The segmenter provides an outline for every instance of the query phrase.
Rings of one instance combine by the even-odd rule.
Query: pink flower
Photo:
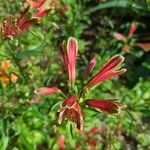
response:
[[[115,100],[101,100],[93,99],[89,99],[84,103],[90,107],[92,107],[107,113],[110,114],[120,114],[120,109],[123,108],[124,108],[124,106],[120,104],[120,103]]]
[[[93,57],[87,66],[84,73],[84,76],[88,76],[92,71],[94,68],[96,64],[96,57]]]
[[[36,94],[43,95],[45,96],[57,93],[60,93],[62,91],[56,87],[43,87],[41,88],[40,88],[34,91]]]
[[[102,82],[106,80],[122,74],[127,70],[125,69],[119,69],[119,68],[121,64],[124,60],[124,57],[120,55],[116,55],[110,59],[102,68],[96,75],[91,78],[86,85],[87,88],[90,88],[101,83]]]
[[[66,118],[72,122],[74,122],[75,123],[77,128],[81,131],[83,130],[83,119],[81,110],[76,97],[74,96],[72,96],[68,99],[64,100],[60,108],[60,112],[58,122],[61,123],[63,119],[64,120]]]
[[[78,45],[76,39],[72,37],[70,37],[67,42],[67,45],[64,41],[63,46],[63,57],[64,63],[67,69],[69,77],[69,81],[71,84],[72,85],[74,84],[75,80],[75,67],[77,56],[78,49]]]

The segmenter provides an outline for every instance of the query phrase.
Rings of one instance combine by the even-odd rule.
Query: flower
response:
[[[87,88],[90,88],[101,83],[102,82],[113,77],[123,74],[126,70],[127,69],[119,69],[120,65],[124,60],[124,57],[120,55],[116,55],[110,59],[102,68],[96,75],[91,78],[86,85]]]
[[[61,91],[56,87],[42,87],[44,88],[40,88],[34,91],[36,94],[41,95],[47,96],[48,95],[56,93],[59,93]]]
[[[72,37],[70,37],[67,41],[67,43],[63,41],[62,47],[63,45],[63,59],[65,66],[66,66],[69,77],[69,81],[72,85],[72,86],[68,88],[72,88],[67,96],[60,90],[62,92],[58,92],[61,94],[66,97],[65,98],[61,104],[60,107],[58,122],[61,123],[65,119],[67,119],[75,124],[75,125],[81,132],[79,133],[82,133],[83,129],[83,115],[82,110],[81,108],[86,106],[89,107],[96,109],[109,114],[119,114],[121,109],[126,107],[125,106],[115,100],[92,99],[86,99],[85,96],[85,90],[90,91],[92,87],[97,85],[101,83],[106,80],[122,74],[127,70],[125,69],[120,69],[120,66],[124,60],[124,57],[120,55],[116,55],[109,59],[99,72],[91,78],[83,88],[84,89],[75,94],[72,87],[74,85],[75,81],[75,67],[77,55],[78,48],[78,44],[76,39]],[[42,87],[44,88],[37,89],[37,94],[47,95],[57,93],[56,91],[60,91],[56,88],[54,91],[53,88],[52,88]],[[96,62],[96,58],[94,56],[87,66],[85,70],[86,75],[87,75],[92,71],[95,66]]]
[[[63,101],[63,103],[61,104],[59,117],[58,122],[61,123],[63,119],[64,120],[66,118],[71,121],[75,123],[78,129],[80,129],[81,132],[83,129],[83,118],[80,106],[79,105],[76,97],[75,96],[71,96],[71,97]]]
[[[104,100],[92,99],[88,99],[87,101],[86,99],[86,103],[85,101],[86,105],[87,105],[94,108],[98,109],[109,114],[119,114],[122,107],[123,108],[124,106],[120,104],[120,103],[115,100]]]
[[[132,39],[134,35],[137,30],[138,26],[138,23],[136,22],[132,22],[132,23],[129,30],[128,35],[126,36],[121,33],[117,32],[114,32],[113,35],[118,41],[122,41],[124,44],[122,48],[123,51],[128,52],[129,52],[130,48],[134,46],[137,47],[141,48],[145,51],[149,51],[150,49],[150,43],[144,43],[133,41],[132,40]]]
[[[73,86],[73,85],[75,81],[75,65],[77,57],[78,47],[77,40],[75,38],[71,37],[70,37],[67,42],[68,43],[64,42],[63,45],[63,57],[64,63],[68,72],[69,77],[69,81],[72,86]]]
[[[27,18],[27,14],[22,14],[24,15],[20,15],[22,16],[16,19],[14,16],[9,16],[4,19],[3,24],[1,28],[1,32],[4,38],[14,38],[16,37],[26,30],[33,25],[38,21],[37,18],[33,18],[29,19]]]
[[[2,62],[0,66],[0,80],[5,87],[8,83],[9,84],[10,81],[15,82],[18,80],[18,76],[14,73],[9,73],[8,69],[11,67],[11,61],[10,60],[6,60]]]

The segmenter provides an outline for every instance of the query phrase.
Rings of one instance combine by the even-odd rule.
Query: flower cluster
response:
[[[61,103],[59,117],[58,122],[60,123],[66,118],[70,121],[74,123],[75,123],[76,127],[81,131],[83,130],[83,115],[80,103],[81,103],[80,101],[87,92],[88,91],[92,90],[92,87],[94,87],[100,84],[104,81],[106,80],[122,74],[127,70],[125,68],[121,69],[120,66],[124,60],[124,57],[120,55],[116,55],[106,62],[106,63],[97,74],[94,75],[86,84],[83,88],[82,92],[81,92],[77,94],[70,93],[71,96],[67,98]],[[63,42],[62,47],[63,45],[63,59],[66,69],[68,73],[69,83],[70,87],[73,89],[75,82],[75,78],[76,76],[75,71],[75,67],[77,58],[78,48],[78,44],[76,39],[72,37],[70,37],[67,42]],[[82,106],[83,108],[85,105],[107,113],[110,114],[118,114],[120,113],[120,109],[124,107],[125,106],[121,104],[114,99],[113,100],[93,99],[86,99],[82,100]],[[36,90],[35,91],[36,94],[44,95],[48,95],[56,93],[62,93],[62,91],[56,87],[43,87]],[[96,64],[96,59],[94,56],[87,66],[84,73],[84,76],[88,76],[92,71],[94,68]]]
[[[127,36],[123,35],[123,34],[118,32],[114,32],[113,35],[117,40],[123,42],[123,45],[122,50],[126,52],[129,52],[130,49],[135,46],[136,47],[142,48],[143,50],[148,51],[150,50],[150,43],[145,42],[143,43],[144,42],[139,42],[133,41],[136,39],[132,40],[132,39],[134,35],[137,30],[138,26],[138,23],[137,22],[133,22],[131,25]]]
[[[59,0],[52,0],[49,5],[48,3],[48,0],[39,0],[35,1],[31,0],[27,0],[28,5],[32,8],[37,10],[35,14],[28,11],[30,9],[26,9],[26,11],[22,14],[18,18],[13,16],[9,16],[5,18],[0,28],[0,32],[2,33],[3,38],[15,38],[28,29],[36,23],[42,18],[48,14],[52,9],[54,9],[58,1]],[[47,3],[48,5],[46,8]]]

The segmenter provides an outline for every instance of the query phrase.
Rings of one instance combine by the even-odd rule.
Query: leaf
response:
[[[67,126],[67,130],[70,142],[70,145],[71,143],[72,147],[75,147],[75,140],[73,135],[73,131],[71,130],[73,130],[72,125],[69,121],[66,125]]]
[[[40,55],[41,54],[43,53],[42,48],[43,50],[43,46],[44,45],[40,44],[39,45],[31,47],[29,50],[26,50],[17,54],[16,57],[19,59],[23,59],[27,57]]]
[[[8,145],[9,138],[8,135],[7,122],[5,120],[1,119],[0,122],[1,138],[0,136],[0,150],[6,150],[6,149]]]
[[[90,13],[94,13],[96,11],[109,8],[130,8],[140,10],[148,11],[148,10],[145,5],[141,2],[132,2],[128,0],[110,0],[112,1],[108,1],[104,3],[101,3],[95,7],[92,8],[88,10],[89,15]]]

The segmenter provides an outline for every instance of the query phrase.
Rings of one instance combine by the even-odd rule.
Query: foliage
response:
[[[132,149],[144,150],[150,148],[150,129],[149,125],[150,111],[149,104],[150,106],[150,56],[149,47],[144,48],[135,46],[136,43],[150,44],[149,31],[149,17],[150,12],[148,0],[99,0],[95,1],[89,0],[60,0],[53,9],[42,17],[35,16],[38,10],[27,5],[26,1],[12,0],[0,2],[0,20],[2,29],[5,17],[12,15],[17,18],[26,11],[29,11],[29,17],[27,14],[27,19],[36,19],[29,26],[22,29],[20,25],[21,32],[16,36],[8,39],[1,31],[0,46],[0,150],[21,150],[74,149],[104,149],[109,150]],[[34,94],[34,90],[44,86],[53,87],[57,85],[64,93],[69,92],[65,85],[68,85],[66,71],[62,60],[62,42],[70,37],[75,37],[78,42],[79,52],[76,65],[76,86],[73,91],[81,88],[85,83],[81,75],[82,75],[89,61],[95,56],[97,61],[96,67],[86,80],[88,80],[98,72],[103,65],[113,56],[117,54],[123,55],[125,59],[124,65],[128,71],[125,74],[106,81],[101,85],[94,88],[94,92],[90,92],[87,98],[104,99],[111,99],[115,98],[127,108],[122,110],[120,115],[110,115],[88,107],[82,107],[84,122],[84,129],[82,134],[74,127],[70,121],[64,120],[60,125],[58,121],[60,106],[64,98],[58,93],[54,95],[43,96]],[[130,48],[128,52],[121,50],[125,43],[118,40],[113,36],[115,32],[120,33],[127,38],[132,22],[138,22],[138,28],[129,41]],[[4,63],[9,61],[9,67]],[[45,9],[49,9],[49,5]]]

